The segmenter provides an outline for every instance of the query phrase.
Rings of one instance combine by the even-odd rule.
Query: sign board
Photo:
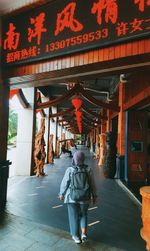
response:
[[[146,37],[150,35],[150,0],[71,0],[53,0],[47,4],[10,18],[5,18],[2,23],[2,61],[4,65],[11,65],[30,62],[39,60],[48,59],[81,51],[105,47],[114,44]]]

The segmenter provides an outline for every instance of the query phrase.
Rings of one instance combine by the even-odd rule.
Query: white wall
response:
[[[54,122],[53,122],[51,118],[50,123],[50,134],[53,134],[53,148],[55,152],[56,146],[56,122],[57,118],[53,118]],[[56,107],[52,107],[52,114],[58,113],[57,112],[57,108]]]
[[[16,152],[16,157],[15,174],[18,175],[30,175],[31,167],[32,151],[32,147],[33,127],[33,115],[34,95],[34,88],[24,88],[22,90],[30,105],[31,106],[27,109],[26,109],[21,106],[19,107],[17,111],[18,115],[18,128],[17,133]]]

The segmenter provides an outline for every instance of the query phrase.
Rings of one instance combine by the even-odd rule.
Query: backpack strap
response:
[[[88,178],[89,181],[89,176],[87,171],[86,171],[84,167],[86,166],[84,164],[81,168],[81,166],[74,166],[73,164],[72,169],[73,167],[73,172],[69,175],[71,175],[70,178],[70,186],[73,187],[74,187],[74,181],[73,177],[75,174],[75,172],[82,171],[83,170],[86,174]]]
[[[91,180],[89,174],[89,170],[87,170],[88,165],[85,165],[85,164],[81,166],[73,166],[71,167],[75,170],[72,172],[78,171],[79,168],[81,172],[82,170],[86,173],[90,187],[91,187]],[[73,182],[73,178],[72,181]],[[71,184],[73,185],[75,184]],[[72,175],[73,175],[73,174],[72,173]]]
[[[76,170],[78,170],[79,167],[80,171],[82,169],[87,170],[85,169],[89,166],[87,165],[78,166],[76,165],[77,166],[73,165],[71,167]]]

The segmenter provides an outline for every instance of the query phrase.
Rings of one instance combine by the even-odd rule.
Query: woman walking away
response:
[[[81,151],[76,151],[73,156],[73,162],[71,167],[68,167],[62,180],[60,187],[60,191],[59,196],[60,200],[64,200],[64,203],[67,203],[68,211],[68,215],[70,228],[70,232],[73,240],[77,243],[79,244],[84,241],[87,240],[87,218],[88,208],[92,198],[94,205],[96,202],[96,191],[93,173],[91,168],[84,164],[84,161],[85,157],[83,152]]]

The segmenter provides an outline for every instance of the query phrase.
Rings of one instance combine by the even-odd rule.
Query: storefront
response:
[[[94,146],[96,151],[101,142],[99,142],[99,136],[113,130],[117,135],[117,155],[122,156],[123,162],[123,170],[119,171],[122,175],[118,177],[128,182],[148,182],[150,173],[149,168],[149,125],[150,93],[149,81],[150,57],[150,22],[149,15],[150,7],[149,2],[127,0],[124,4],[121,0],[103,4],[99,1],[86,1],[86,5],[83,1],[74,1],[72,2],[56,0],[42,6],[33,8],[32,4],[26,8],[22,8],[16,12],[12,12],[7,16],[2,16],[2,64],[0,106],[0,128],[1,144],[0,148],[2,161],[6,159],[7,139],[8,109],[7,101],[9,94],[9,88],[14,89],[31,88],[33,108],[32,113],[32,126],[30,131],[30,158],[33,159],[33,144],[35,135],[31,132],[35,126],[34,122],[36,111],[39,107],[36,100],[37,94],[37,88],[42,87],[58,85],[65,83],[73,86],[77,83],[81,83],[85,91],[84,95],[80,88],[79,94],[81,94],[87,99],[85,83],[91,79],[100,79],[109,76],[118,76],[118,85],[115,86],[115,97],[113,97],[113,102],[101,102],[101,121],[94,130],[96,124],[92,124],[89,138]],[[130,15],[126,15],[129,9],[131,10]],[[95,104],[95,100],[89,100]],[[29,165],[33,165],[31,160]]]

